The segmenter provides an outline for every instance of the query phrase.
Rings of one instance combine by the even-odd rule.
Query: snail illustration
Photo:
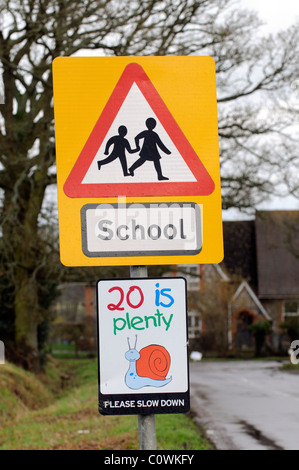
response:
[[[127,338],[129,349],[125,354],[125,358],[130,362],[129,368],[125,376],[125,382],[128,387],[136,390],[147,386],[162,387],[169,383],[172,379],[172,377],[166,378],[170,365],[170,356],[167,350],[161,345],[152,344],[145,347],[138,352],[136,349],[137,339],[137,334],[136,336],[134,348],[131,348],[129,338]]]

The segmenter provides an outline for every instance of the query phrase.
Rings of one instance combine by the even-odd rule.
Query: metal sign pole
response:
[[[138,415],[139,439],[140,450],[157,450],[156,434],[155,421],[155,417],[154,413],[149,415]],[[148,277],[147,266],[130,266],[130,278],[144,278]]]

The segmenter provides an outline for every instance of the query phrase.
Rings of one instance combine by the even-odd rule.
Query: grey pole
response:
[[[140,450],[157,450],[156,433],[155,421],[155,417],[154,413],[149,415],[138,415],[139,438],[139,442]]]
[[[155,418],[155,414],[151,414],[147,415],[138,415],[139,438],[139,442],[140,450],[157,450]],[[147,266],[130,266],[130,278],[141,278],[148,277]]]

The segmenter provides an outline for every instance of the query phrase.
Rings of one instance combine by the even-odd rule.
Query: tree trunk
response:
[[[39,369],[38,334],[38,325],[40,320],[37,290],[37,284],[24,273],[16,287],[15,300],[15,334],[16,356],[18,361],[22,363],[23,367],[31,370],[35,370]]]
[[[6,254],[6,268],[10,278],[10,282],[14,289],[14,296],[13,305],[15,320],[15,349],[12,353],[15,361],[25,368],[35,370],[39,369],[38,332],[38,326],[41,320],[42,307],[40,305],[38,272],[43,263],[44,254],[41,248],[41,242],[38,231],[38,218],[44,194],[44,188],[35,182],[26,180],[19,185],[15,184],[13,191],[9,190],[5,192],[5,199],[3,207],[3,244]],[[12,204],[14,197],[16,201]]]

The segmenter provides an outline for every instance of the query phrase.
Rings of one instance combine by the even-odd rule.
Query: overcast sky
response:
[[[264,32],[268,33],[272,32],[275,33],[292,25],[297,20],[299,20],[299,0],[239,0],[240,5],[257,12],[259,16],[265,23],[263,27]],[[299,210],[299,200],[293,197],[281,198],[276,197],[266,201],[264,204],[260,204],[257,208],[263,210]],[[248,218],[236,210],[232,209],[233,210],[223,211],[223,219],[226,220],[240,219]]]
[[[281,29],[285,29],[293,23],[299,18],[299,0],[240,0],[240,5],[243,5],[250,9],[257,11],[261,19],[267,23],[264,28],[268,31],[272,31],[275,32]]]
[[[297,20],[299,20],[299,0],[239,0],[239,4],[249,9],[257,11],[258,14],[265,23],[263,27],[263,32],[272,32],[274,33],[280,30],[288,27]],[[288,198],[278,198],[272,199],[271,203],[267,202],[259,206],[259,209],[299,210],[299,201],[294,198],[290,197]],[[230,211],[224,211],[223,218],[227,220],[229,219],[240,218],[238,211],[232,210]],[[92,55],[89,51],[88,55]],[[244,219],[244,215],[240,217]]]

